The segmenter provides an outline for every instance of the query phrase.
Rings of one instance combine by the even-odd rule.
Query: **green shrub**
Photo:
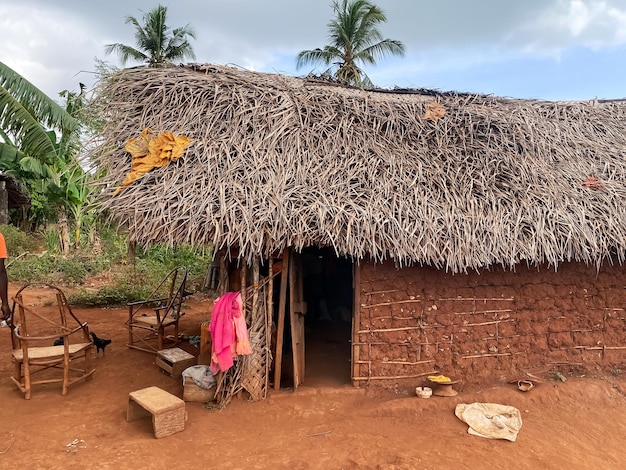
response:
[[[142,261],[138,261],[136,266],[130,266],[118,267],[113,281],[109,284],[94,290],[84,288],[69,296],[68,300],[71,304],[83,306],[95,306],[122,305],[132,301],[147,299],[154,289],[162,279],[160,276],[161,266],[156,266],[146,267]]]
[[[117,305],[124,305],[129,302],[146,299],[149,294],[144,285],[116,283],[113,285],[105,286],[96,290],[88,290],[84,288],[75,293],[71,294],[68,298],[68,302],[73,305],[88,307],[97,307]]]
[[[38,242],[36,238],[28,235],[14,226],[8,225],[0,225],[0,233],[2,233],[5,239],[6,244],[9,257],[13,258],[21,255],[25,253],[29,253],[37,250]]]
[[[44,255],[27,255],[11,261],[7,266],[7,270],[10,282],[26,283],[37,282],[52,282],[52,274],[56,271],[55,264],[55,259],[45,253]]]
[[[44,246],[47,252],[52,253],[59,253],[60,239],[58,231],[56,228],[48,228],[44,234]]]
[[[90,263],[80,259],[74,258],[60,258],[56,265],[56,272],[62,275],[62,276],[69,284],[82,284],[90,271]]]
[[[35,237],[27,235],[11,226],[1,226],[0,230],[5,236],[10,253],[26,254],[7,263],[10,282],[22,283],[41,282],[60,286],[67,285],[80,286],[84,287],[70,297],[70,302],[77,305],[90,306],[121,305],[129,301],[145,299],[171,270],[177,266],[185,266],[189,271],[187,290],[193,292],[201,289],[205,274],[211,260],[211,253],[209,249],[195,248],[185,245],[169,248],[164,245],[156,245],[146,248],[137,247],[135,260],[127,260],[127,238],[112,228],[103,229],[99,234],[101,251],[95,253],[89,250],[75,251],[66,257],[60,255],[56,249],[58,238],[56,231],[51,229],[46,232],[44,241],[48,250],[41,254],[32,254],[37,246]],[[91,277],[107,271],[114,274],[111,283],[97,289],[88,289],[84,284]]]

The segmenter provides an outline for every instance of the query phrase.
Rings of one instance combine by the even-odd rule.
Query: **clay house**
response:
[[[9,224],[9,209],[15,209],[20,210],[22,217],[21,216],[22,223],[26,219],[25,214],[31,203],[29,194],[25,187],[14,177],[0,171],[0,224]]]
[[[128,228],[131,239],[141,244],[153,243],[211,245],[221,270],[215,281],[221,291],[242,289],[247,299],[246,313],[256,354],[239,362],[228,382],[230,392],[243,389],[258,399],[271,387],[343,383],[358,386],[415,386],[429,374],[442,373],[465,381],[508,380],[539,371],[609,371],[624,368],[626,357],[626,101],[550,102],[418,89],[370,90],[353,89],[313,77],[297,78],[213,65],[190,64],[168,69],[131,68],[103,81],[98,103],[108,119],[94,161],[107,173],[101,206]],[[117,190],[131,168],[131,155],[124,149],[128,140],[140,138],[145,129],[189,138],[182,156]]]

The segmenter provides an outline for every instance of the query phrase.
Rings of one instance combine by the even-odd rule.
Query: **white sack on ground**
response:
[[[514,442],[522,425],[521,412],[516,408],[511,406],[491,403],[474,403],[470,404],[458,404],[455,409],[455,415],[464,422],[469,425],[468,433],[474,435],[491,439],[506,439]]]
[[[217,382],[208,365],[197,365],[186,368],[182,373],[183,385],[186,377],[190,377],[194,382],[198,386],[204,389],[209,389],[216,385]]]

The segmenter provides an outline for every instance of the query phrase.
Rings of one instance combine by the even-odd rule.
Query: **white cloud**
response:
[[[80,18],[65,13],[60,15],[54,8],[46,6],[31,8],[25,5],[7,4],[0,6],[0,28],[2,32],[3,46],[0,50],[0,60],[13,69],[54,98],[64,89],[78,89],[78,81],[90,81],[91,77],[80,76],[82,67],[94,61],[90,54],[96,44],[89,33],[89,29]]]
[[[560,0],[549,5],[532,21],[521,25],[507,36],[507,43],[514,48],[516,44],[524,54],[540,57],[550,56],[557,57],[565,50],[578,47],[596,49],[609,48],[626,44],[626,5],[619,1],[610,2],[605,0]]]
[[[496,63],[507,63],[518,58],[526,60],[558,59],[565,53],[582,48],[600,52],[626,44],[626,0],[442,0],[429,2],[412,0],[373,0],[386,13],[388,21],[380,27],[384,36],[403,41],[408,54],[401,60],[388,60],[365,72],[387,84],[418,85],[425,71],[454,74]],[[95,57],[118,65],[117,57],[104,54],[104,44],[115,42],[134,44],[133,27],[124,22],[126,15],[140,16],[155,6],[154,0],[92,2],[83,0],[3,0],[0,4],[0,29],[3,33],[0,60],[24,75],[51,96],[66,88],[76,89],[78,81],[89,82],[90,76],[78,72],[93,69]],[[197,38],[193,43],[198,61],[237,65],[254,70],[305,75],[309,70],[295,70],[295,56],[301,50],[324,46],[327,41],[327,25],[332,15],[331,0],[160,0],[168,8],[168,24],[173,27],[189,24],[196,30]]]

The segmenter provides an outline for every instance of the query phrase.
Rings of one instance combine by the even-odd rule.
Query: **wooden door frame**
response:
[[[292,253],[289,270],[289,290],[290,322],[292,347],[293,369],[293,382],[294,390],[305,381],[305,330],[304,325],[307,306],[303,298],[303,280],[302,261],[300,253]]]

